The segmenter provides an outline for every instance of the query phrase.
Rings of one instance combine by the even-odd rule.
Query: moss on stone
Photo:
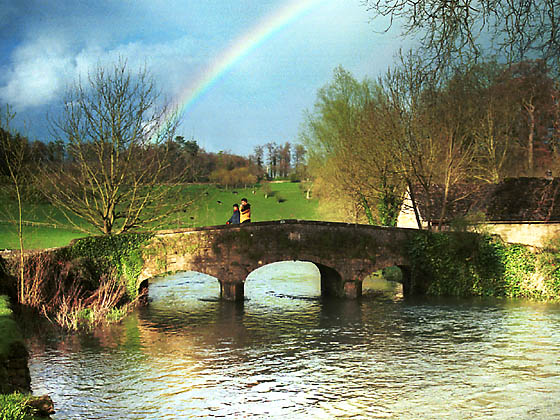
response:
[[[0,359],[6,360],[13,350],[23,344],[22,337],[18,327],[13,317],[13,313],[9,305],[9,300],[7,296],[1,294],[0,299]]]

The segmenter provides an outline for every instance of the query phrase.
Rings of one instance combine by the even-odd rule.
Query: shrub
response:
[[[560,239],[553,241],[544,249],[535,251],[526,246],[518,244],[506,244],[498,238],[487,235],[459,234],[452,235],[436,233],[423,234],[417,235],[411,242],[408,250],[414,273],[420,277],[430,279],[427,294],[438,295],[469,296],[498,296],[544,300],[560,300]]]
[[[137,280],[143,265],[142,253],[140,249],[141,244],[149,238],[152,234],[123,234],[119,235],[84,238],[76,241],[71,246],[51,252],[37,253],[26,257],[24,271],[26,301],[22,303],[34,308],[48,316],[53,318],[62,326],[69,329],[77,329],[83,326],[90,327],[111,318],[113,320],[122,317],[122,311],[112,311],[119,306],[126,312],[127,302],[133,302],[138,297]],[[13,259],[11,271],[18,270],[19,260]]]
[[[500,245],[492,237],[472,234],[457,234],[429,233],[416,235],[409,244],[408,253],[412,263],[412,270],[421,277],[430,279],[429,287],[426,292],[431,295],[465,296],[488,295],[498,296],[504,293],[501,281],[504,270],[500,253]]]

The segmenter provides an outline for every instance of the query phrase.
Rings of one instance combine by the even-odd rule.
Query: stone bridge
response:
[[[399,266],[403,273],[403,291],[405,295],[424,293],[425,287],[418,279],[412,278],[405,250],[406,243],[415,235],[424,233],[417,230],[342,223],[289,220],[270,222],[260,222],[241,225],[230,225],[157,232],[143,249],[144,265],[138,281],[139,288],[148,287],[149,278],[168,272],[183,271],[196,271],[216,277],[220,281],[222,299],[235,301],[244,299],[244,282],[249,273],[260,267],[274,262],[294,260],[311,262],[318,267],[321,277],[321,293],[325,296],[356,298],[361,295],[363,279],[373,272],[391,266]]]

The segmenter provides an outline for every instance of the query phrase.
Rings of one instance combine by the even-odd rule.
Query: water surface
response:
[[[180,273],[156,280],[150,286],[150,305],[131,314],[122,323],[87,334],[62,336],[44,328],[30,333],[32,387],[36,394],[49,393],[55,402],[56,419],[153,419],[220,418],[325,419],[342,418],[371,419],[543,419],[560,418],[560,309],[558,305],[501,300],[411,300],[368,294],[358,301],[321,299],[319,274],[313,265],[270,265],[251,274],[245,286],[246,300],[243,304],[220,301],[218,280],[198,273]]]

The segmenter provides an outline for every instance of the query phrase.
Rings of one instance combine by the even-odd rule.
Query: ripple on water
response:
[[[151,305],[142,308],[111,329],[73,337],[30,335],[32,383],[35,393],[49,393],[56,403],[56,419],[174,419],[178,418],[419,419],[448,418],[527,419],[560,417],[560,307],[553,305],[529,305],[519,302],[419,300],[411,301],[370,298],[352,302],[321,299],[319,279],[307,270],[304,275],[274,268],[269,272],[255,272],[246,282],[247,299],[242,305],[220,302],[218,280],[194,273],[178,273],[150,285]]]

